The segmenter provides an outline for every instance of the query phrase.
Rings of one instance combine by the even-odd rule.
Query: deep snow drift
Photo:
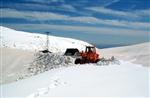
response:
[[[149,91],[150,86],[149,85],[149,81],[150,75],[148,67],[144,67],[139,64],[133,64],[129,62],[123,61],[121,60],[124,59],[120,57],[120,65],[112,64],[103,66],[99,66],[96,64],[89,64],[79,65],[69,64],[68,67],[60,67],[56,69],[52,69],[43,73],[24,79],[13,82],[7,79],[18,79],[17,75],[24,74],[26,68],[29,63],[33,61],[34,57],[35,51],[42,50],[45,48],[46,36],[41,34],[35,34],[19,31],[14,30],[1,26],[2,34],[1,32],[0,38],[2,39],[1,50],[0,54],[2,58],[1,73],[2,73],[1,80],[6,79],[7,81],[12,83],[5,84],[1,84],[2,92],[0,96],[5,97],[26,97],[30,98],[43,97],[49,97],[53,96],[62,97],[116,97],[148,97],[150,92]],[[61,54],[65,52],[66,48],[77,48],[80,50],[85,50],[85,45],[89,45],[88,43],[81,41],[68,38],[64,38],[52,36],[49,36],[50,44],[50,48],[49,46],[50,51]],[[102,56],[105,52],[106,55],[110,55],[109,57],[113,55],[113,53],[107,52],[102,51]],[[145,50],[140,50],[140,56],[142,53],[146,53]],[[127,55],[133,54],[135,55],[134,50]],[[111,52],[117,53],[117,50]],[[122,54],[119,51],[118,54]],[[134,61],[134,58],[130,59]],[[144,45],[140,47],[145,47]],[[132,48],[127,48],[130,49]],[[101,49],[100,52],[101,54]],[[130,50],[125,50],[128,51]]]

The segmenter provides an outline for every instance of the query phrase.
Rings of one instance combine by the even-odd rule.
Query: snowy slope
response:
[[[143,43],[135,45],[126,46],[113,48],[103,49],[98,50],[98,52],[99,52],[101,56],[105,57],[109,57],[114,56],[119,59],[126,60],[124,61],[128,61],[138,64],[142,64],[143,66],[150,67],[150,42],[147,42]]]
[[[14,81],[16,80],[21,76],[27,73],[27,68],[26,66],[33,62],[33,61],[35,57],[33,52],[25,50],[8,48],[0,48],[0,60],[1,64],[0,67],[1,75],[0,80],[0,84],[13,82]]]
[[[139,65],[132,64],[128,62],[123,62],[122,60],[121,65],[97,66],[92,64],[78,65],[70,67],[67,67],[51,70],[47,72],[34,76],[30,78],[26,79],[13,83],[8,84],[6,85],[2,85],[2,95],[4,98],[7,97],[26,97],[30,98],[43,97],[148,97],[148,79],[150,75],[149,72],[148,74],[149,69],[145,67],[142,67]]]
[[[95,64],[76,65],[72,64],[73,65],[67,65],[71,67],[63,67],[56,69],[50,70],[46,72],[24,79],[20,80],[19,81],[1,85],[1,92],[2,92],[0,96],[4,97],[26,97],[30,98],[43,97],[81,97],[148,97],[149,91],[149,81],[150,75],[149,71],[150,69],[146,67],[142,67],[141,65],[129,63],[130,62],[121,61],[121,65],[98,66]],[[1,26],[1,33],[0,37],[2,41],[1,47],[10,47],[8,48],[2,48],[2,60],[8,63],[3,63],[1,72],[3,68],[7,70],[5,71],[11,75],[18,70],[22,70],[24,67],[23,63],[26,63],[32,59],[33,59],[34,50],[43,50],[45,46],[46,40],[46,36],[41,34],[36,34],[19,31],[14,30]],[[74,39],[58,37],[53,36],[49,36],[50,44],[49,50],[53,52],[65,52],[66,48],[77,48],[81,50],[85,48],[85,45],[89,45],[88,43]],[[23,50],[30,50],[28,51],[21,51]],[[108,54],[110,52],[104,52]],[[6,69],[9,68],[9,70]]]
[[[40,34],[30,33],[21,31],[17,31],[6,27],[0,26],[1,32],[2,32],[0,36],[0,37],[2,41],[1,47],[7,47],[21,49],[34,51],[32,50],[41,50],[45,49],[46,45],[46,35]],[[69,38],[57,37],[53,36],[49,36],[49,50],[52,52],[65,52],[66,48],[78,48],[79,50],[83,50],[85,49],[85,45],[89,45],[89,44],[83,41],[81,41]]]
[[[45,49],[46,40],[47,36],[42,34],[32,33],[25,32],[21,31],[17,31],[6,27],[0,26],[1,33],[0,34],[1,43],[0,46],[0,53],[1,57],[0,58],[2,63],[0,69],[2,71],[2,75],[0,78],[0,84],[5,83],[9,83],[15,81],[19,77],[23,75],[28,73],[27,70],[27,66],[31,64],[35,58],[35,52]],[[81,41],[69,38],[58,37],[54,36],[49,36],[49,50],[52,52],[58,53],[62,53],[63,54],[66,50],[66,48],[77,48],[80,50],[85,50],[85,45],[89,45],[88,43]]]

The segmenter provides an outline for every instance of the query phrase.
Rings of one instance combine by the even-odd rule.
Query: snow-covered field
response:
[[[145,67],[139,66],[141,65],[136,65],[126,62],[121,62],[121,65],[98,66],[92,64],[78,65],[70,67],[65,67],[52,70],[32,77],[27,79],[22,80],[12,83],[4,85],[2,85],[2,96],[7,97],[26,97],[30,98],[43,97],[148,97],[148,86],[149,72],[148,74],[149,69]]]
[[[72,64],[68,67],[62,67],[55,69],[50,70],[40,74],[26,78],[21,80],[13,81],[18,78],[18,75],[25,74],[27,65],[34,59],[34,54],[36,51],[44,49],[46,41],[46,36],[41,34],[35,34],[18,31],[7,28],[0,26],[2,32],[0,36],[2,42],[0,55],[1,55],[1,84],[1,92],[0,96],[5,98],[8,97],[26,97],[30,98],[45,97],[150,97],[149,92],[150,93],[149,89],[150,87],[149,83],[150,73],[149,74],[150,67],[143,67],[143,63],[135,64],[129,63],[140,56],[144,58],[144,62],[148,62],[149,56],[149,50],[147,50],[147,45],[149,46],[149,44],[134,46],[134,49],[137,48],[136,52],[132,50],[133,48],[129,48],[123,47],[118,49],[114,49],[98,50],[101,56],[105,56],[108,57],[113,55],[118,57],[120,61],[120,65],[113,64],[102,66],[96,64],[92,64],[76,65]],[[91,45],[87,43],[82,41],[81,41],[68,38],[64,38],[52,36],[49,36],[50,44],[49,50],[53,52],[63,54],[67,48],[71,47],[78,48],[80,51],[85,49],[85,45]],[[127,55],[131,55],[131,59],[125,59],[127,61],[123,61]],[[146,66],[149,66],[149,63],[146,63]],[[139,53],[138,49],[142,49]],[[123,56],[118,56],[120,54]],[[130,56],[127,57],[130,58]]]

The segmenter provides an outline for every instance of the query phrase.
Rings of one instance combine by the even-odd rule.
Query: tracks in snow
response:
[[[37,89],[34,93],[30,94],[27,98],[36,98],[44,95],[49,93],[51,89],[55,88],[59,86],[62,86],[68,83],[66,82],[61,80],[57,77],[53,77],[52,79],[51,77],[51,81],[50,84],[46,87],[41,88]]]

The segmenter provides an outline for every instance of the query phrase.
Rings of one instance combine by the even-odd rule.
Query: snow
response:
[[[149,74],[150,67],[144,67],[139,64],[135,64],[125,61],[120,60],[120,65],[113,64],[102,66],[95,64],[91,64],[77,65],[71,64],[66,67],[60,67],[56,69],[52,69],[48,71],[14,82],[6,84],[1,84],[1,92],[0,96],[4,98],[11,97],[24,97],[28,98],[49,97],[150,97],[149,93],[150,93],[149,89],[150,87],[149,83],[150,73]],[[9,77],[14,76],[14,73],[18,70],[22,71],[26,63],[31,61],[34,57],[33,58],[34,51],[43,50],[45,46],[46,40],[46,36],[41,34],[37,34],[20,31],[18,31],[1,26],[1,33],[0,37],[2,40],[1,49],[5,50],[5,54],[2,50],[3,54],[2,59],[1,71],[5,70],[8,74]],[[50,43],[49,50],[53,52],[60,53],[64,53],[67,48],[78,48],[80,51],[85,49],[85,45],[91,45],[87,43],[82,41],[69,38],[65,38],[53,36],[49,36]],[[33,51],[31,53],[28,51]],[[141,51],[140,53],[142,53],[142,49]],[[110,53],[104,52],[108,54]],[[19,74],[20,76],[20,71]]]
[[[144,43],[143,43],[135,45],[120,47],[113,48],[103,49],[97,50],[100,54],[100,56],[105,57],[109,57],[114,56],[119,59],[126,60],[124,61],[129,61],[133,63],[140,64],[146,67],[150,67],[150,42],[146,42]]]
[[[12,83],[6,85],[2,85],[2,96],[5,97],[26,97],[30,98],[43,97],[148,97],[148,79],[150,74],[148,73],[149,69],[145,67],[141,67],[140,65],[136,65],[128,62],[121,61],[121,65],[98,66],[91,64],[79,65],[68,67],[64,67],[52,70],[46,72],[32,77],[27,79],[22,80]]]
[[[21,31],[17,31],[6,27],[0,26],[1,32],[0,36],[1,40],[1,46],[0,44],[1,50],[0,55],[2,55],[1,61],[2,63],[0,70],[2,70],[2,75],[0,78],[0,84],[7,83],[9,83],[16,80],[17,79],[28,74],[27,68],[26,67],[32,63],[35,58],[35,52],[37,52],[41,50],[45,50],[46,46],[46,41],[47,35],[40,34],[36,33],[32,33]],[[81,50],[85,50],[85,46],[87,45],[91,45],[88,43],[83,41],[77,40],[70,38],[58,37],[49,35],[49,50],[52,52],[57,53],[61,55],[66,51],[66,48],[78,48],[81,52]]]
[[[31,50],[31,51],[36,50],[36,51],[45,49],[46,45],[46,41],[47,35],[31,33],[21,31],[17,31],[6,27],[0,26],[1,30],[1,32],[2,32],[0,37],[2,41],[2,43],[1,47],[6,47],[18,49]],[[77,40],[70,38],[66,38],[53,36],[49,35],[49,50],[52,52],[59,52],[64,53],[67,47],[68,48],[78,48],[81,52],[81,50],[85,50],[85,45],[91,45],[88,43],[83,41]]]

